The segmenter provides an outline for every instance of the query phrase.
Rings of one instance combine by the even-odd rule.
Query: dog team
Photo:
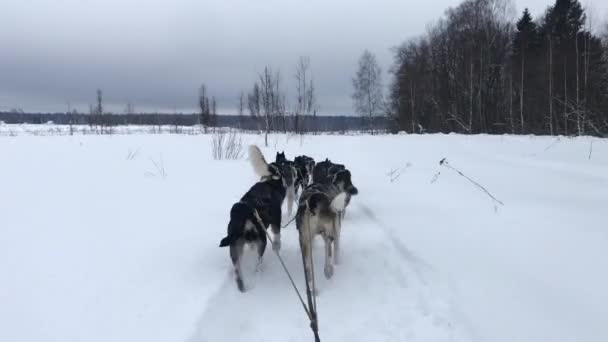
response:
[[[324,274],[329,279],[333,274],[333,266],[339,262],[340,249],[341,221],[352,196],[359,192],[352,182],[350,172],[343,164],[336,164],[327,159],[316,164],[312,158],[304,155],[296,157],[293,161],[288,160],[283,152],[276,154],[275,162],[268,163],[257,146],[253,145],[249,147],[249,159],[255,172],[261,179],[249,189],[241,199],[232,206],[226,236],[220,241],[220,247],[229,247],[231,260],[233,265],[237,287],[241,292],[245,291],[241,268],[241,260],[245,245],[252,245],[257,248],[259,267],[266,248],[267,240],[271,237],[266,231],[270,225],[272,233],[272,248],[278,251],[281,246],[281,233],[282,203],[287,200],[288,217],[292,215],[293,205],[299,192],[298,205],[295,218],[308,284],[312,289],[312,241],[315,236],[321,235],[325,244],[325,257]]]

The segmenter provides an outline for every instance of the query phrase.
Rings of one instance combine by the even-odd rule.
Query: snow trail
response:
[[[317,237],[314,250],[314,258],[318,291],[317,304],[321,340],[330,341],[380,340],[385,341],[461,341],[466,340],[455,324],[449,306],[429,288],[417,270],[424,262],[416,258],[398,241],[389,236],[373,217],[366,213],[367,207],[353,205],[343,224],[343,256],[341,263],[336,266],[333,278],[325,279],[319,270],[323,270],[323,255],[322,240]],[[254,274],[250,264],[246,279],[248,291],[242,294],[236,289],[232,275],[228,274],[223,286],[210,298],[199,320],[195,332],[190,341],[215,341],[219,339],[233,341],[310,341],[312,337],[308,319],[275,255],[267,254],[264,258],[264,271]],[[291,225],[283,231],[283,243],[281,254],[297,285],[304,296],[303,269],[295,225]],[[358,215],[356,220],[349,218],[364,207],[364,215]]]

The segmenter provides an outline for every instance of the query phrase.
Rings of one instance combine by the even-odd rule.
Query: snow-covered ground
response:
[[[360,194],[353,200],[344,223],[342,259],[331,281],[318,274],[320,335],[322,341],[608,341],[608,143],[602,139],[537,137],[436,135],[364,136],[307,136],[302,139],[276,135],[263,150],[268,158],[284,148],[288,156],[307,154],[318,160],[326,157],[348,165]],[[206,135],[42,136],[0,136],[0,341],[312,341],[305,315],[275,256],[268,248],[262,273],[246,272],[248,292],[239,294],[234,283],[227,250],[216,247],[225,233],[230,207],[257,179],[246,160],[216,161],[211,158],[211,137]],[[283,231],[283,256],[301,290],[304,284],[296,230],[293,224]],[[487,195],[452,170],[437,164],[443,157],[505,203],[497,209]],[[315,246],[317,270],[322,269],[322,244]],[[243,140],[262,145],[262,136],[248,135]]]

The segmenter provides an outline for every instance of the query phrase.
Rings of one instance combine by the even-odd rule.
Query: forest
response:
[[[448,9],[443,16],[421,36],[404,42],[395,51],[395,62],[392,70],[393,78],[390,88],[390,112],[398,129],[413,133],[432,132],[538,134],[555,135],[589,135],[604,136],[608,131],[608,89],[607,44],[595,32],[592,18],[578,0],[557,0],[542,13],[534,15],[526,9],[513,21],[513,3],[508,0],[466,0],[456,7]]]

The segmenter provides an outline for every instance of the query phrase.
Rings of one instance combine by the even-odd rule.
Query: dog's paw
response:
[[[236,280],[237,286],[240,292],[245,292],[246,290],[243,280],[241,278],[237,278]]]
[[[333,276],[334,270],[333,265],[329,264],[331,265],[326,265],[324,269],[324,273],[326,278],[329,279]]]
[[[263,260],[261,257],[258,261],[258,263],[256,265],[255,271],[258,272],[262,272],[264,271]]]
[[[280,251],[281,247],[281,241],[279,240],[275,240],[274,242],[273,240],[272,247],[274,251]]]

